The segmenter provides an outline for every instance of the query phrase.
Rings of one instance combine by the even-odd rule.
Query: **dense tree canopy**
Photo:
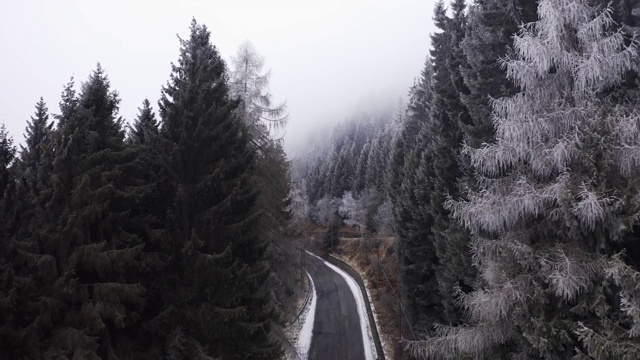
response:
[[[124,121],[118,114],[120,98],[111,86],[107,73],[99,64],[77,92],[73,78],[64,88],[54,127],[43,99],[37,102],[34,116],[27,123],[24,142],[18,155],[4,127],[0,131],[0,214],[5,220],[1,226],[0,269],[0,358],[163,359],[276,359],[282,354],[282,337],[277,330],[293,310],[289,304],[296,285],[293,275],[271,266],[282,259],[274,255],[276,236],[281,253],[293,251],[288,229],[288,169],[283,151],[276,143],[259,153],[252,144],[258,135],[251,132],[237,111],[241,102],[230,93],[229,70],[212,42],[207,28],[192,21],[189,37],[180,41],[180,56],[159,101],[160,119],[156,118],[150,102],[145,99],[126,139]],[[282,227],[282,232],[268,238],[258,233],[264,222]],[[275,294],[265,283],[279,283],[289,291]],[[268,172],[272,182],[259,181]]]
[[[3,124],[0,128],[0,307],[0,359],[279,359],[287,346],[282,327],[296,310],[293,296],[298,293],[296,241],[304,225],[327,230],[318,240],[331,252],[347,227],[363,236],[394,237],[387,254],[397,256],[399,286],[397,298],[411,329],[404,357],[436,359],[640,359],[640,137],[639,44],[635,36],[640,24],[638,0],[440,0],[435,3],[433,18],[436,28],[423,66],[408,93],[406,105],[370,104],[328,132],[315,134],[290,167],[278,132],[289,120],[285,103],[274,104],[264,59],[249,42],[242,44],[228,68],[206,27],[193,20],[156,106],[146,98],[129,125],[119,114],[120,98],[100,63],[78,88],[73,77],[63,88],[58,108],[51,112],[42,98],[38,99],[18,150]]]
[[[316,146],[296,163],[310,220],[329,228],[334,213],[347,226],[358,226],[374,231],[380,226],[363,224],[369,186],[379,192],[381,201],[390,203],[397,254],[401,295],[411,325],[418,338],[406,343],[409,356],[421,358],[633,359],[638,357],[638,328],[640,248],[637,244],[638,152],[638,44],[633,35],[638,23],[638,1],[551,0],[529,1],[491,0],[436,2],[434,18],[438,31],[432,35],[431,48],[425,66],[409,92],[409,102],[384,132],[360,122],[338,125],[328,143]],[[383,159],[376,158],[376,148],[384,144]],[[382,185],[374,180],[373,174],[385,174]]]

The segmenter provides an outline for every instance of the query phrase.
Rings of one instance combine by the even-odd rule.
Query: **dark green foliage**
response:
[[[394,229],[396,234],[400,287],[404,304],[413,328],[418,334],[430,333],[434,322],[443,322],[443,311],[435,272],[438,262],[430,234],[433,223],[432,216],[423,208],[428,204],[431,191],[429,143],[432,123],[430,113],[433,98],[432,89],[433,74],[430,61],[427,61],[419,79],[410,90],[410,100],[407,106],[407,111],[402,130],[396,140],[387,173],[388,191],[392,206],[394,218]]]
[[[38,242],[41,238],[39,231],[46,216],[44,208],[51,191],[51,173],[53,157],[52,124],[48,122],[49,116],[44,102],[41,98],[36,105],[36,112],[28,123],[25,136],[25,146],[21,146],[21,154],[12,167],[12,181],[4,193],[5,197],[2,202],[1,215],[5,220],[2,227],[2,253],[0,257],[0,266],[5,267],[2,271],[0,291],[3,295],[9,295],[2,307],[4,325],[0,330],[1,336],[6,337],[11,345],[5,354],[16,354],[27,353],[26,341],[38,341],[39,326],[31,321],[37,314],[34,307],[40,288],[45,285],[41,283],[42,277],[47,275],[40,270],[51,271],[51,258],[44,256],[30,256],[25,251],[32,247],[26,244]],[[37,273],[32,275],[32,269],[26,268],[24,262],[30,260]],[[45,312],[41,316],[51,316]]]
[[[17,164],[19,175],[18,184],[16,190],[20,203],[15,212],[17,224],[23,224],[17,227],[16,231],[20,231],[17,238],[29,238],[37,235],[36,228],[45,222],[45,208],[52,194],[52,185],[51,176],[53,169],[55,142],[55,134],[53,124],[49,122],[48,108],[41,97],[36,106],[35,114],[27,124],[25,131],[25,146],[21,146],[20,158]],[[24,222],[29,222],[30,226],[24,226]]]
[[[15,171],[12,166],[16,153],[16,149],[13,145],[13,140],[9,135],[4,124],[0,125],[0,215],[3,219],[10,220],[6,218],[11,215],[13,211],[13,196],[12,191],[14,188]],[[0,227],[0,233],[2,245],[0,251],[0,261],[4,259],[1,255],[6,256],[8,242],[7,241],[8,236],[7,232],[12,224],[10,221],[5,221]]]
[[[286,241],[289,216],[287,211],[289,188],[287,166],[282,148],[275,143],[258,153],[250,146],[251,136],[235,113],[238,102],[229,98],[226,65],[210,42],[208,29],[193,22],[189,39],[181,41],[181,55],[161,98],[162,131],[146,99],[131,130],[128,143],[118,111],[119,98],[99,64],[76,95],[73,78],[64,88],[55,130],[41,98],[28,125],[19,159],[14,160],[15,149],[3,126],[0,130],[0,215],[5,219],[0,228],[0,358],[111,359],[275,359],[281,355],[280,343],[272,329],[277,319],[273,301],[289,299],[269,287],[284,287],[290,293],[295,284],[280,282],[285,265],[273,272],[268,263],[284,262],[289,255],[270,245]]]
[[[442,296],[439,291],[436,275],[436,271],[438,267],[438,258],[430,234],[433,224],[433,220],[429,213],[424,211],[423,207],[424,195],[429,193],[429,182],[420,176],[422,158],[426,157],[425,151],[417,148],[410,153],[405,166],[405,173],[410,175],[404,178],[400,190],[402,195],[400,204],[398,204],[398,220],[404,224],[396,226],[403,229],[398,236],[398,260],[400,269],[399,278],[405,306],[407,310],[415,332],[419,334],[426,334],[431,333],[434,323],[440,323],[444,321],[442,301]]]
[[[11,173],[10,168],[13,161],[16,153],[16,149],[13,145],[13,139],[9,135],[4,124],[0,125],[0,193],[4,198],[4,193],[11,180]]]
[[[134,159],[134,153],[124,148],[122,122],[117,116],[119,98],[110,88],[110,83],[99,65],[83,86],[78,97],[78,108],[59,131],[68,136],[63,138],[54,165],[54,171],[64,180],[55,184],[53,201],[60,201],[63,209],[53,236],[34,247],[34,253],[57,258],[57,282],[65,288],[64,305],[57,310],[67,315],[52,328],[51,338],[43,339],[48,349],[45,353],[58,356],[98,356],[105,358],[131,351],[133,346],[127,336],[144,303],[142,286],[134,279],[142,264],[141,254],[145,244],[132,231],[136,226],[128,216],[132,195],[127,188],[127,179],[122,176],[123,168]],[[57,289],[48,289],[52,293],[44,296],[58,297]],[[70,339],[69,334],[79,329],[84,330]]]
[[[0,127],[0,216],[3,220],[0,224],[0,336],[6,345],[0,346],[0,357],[7,358],[14,354],[22,355],[21,349],[15,349],[15,344],[20,340],[16,330],[20,331],[20,316],[23,309],[24,299],[21,299],[21,294],[14,287],[16,276],[13,268],[16,261],[16,247],[10,236],[16,226],[15,216],[17,207],[15,189],[16,168],[13,166],[16,150],[13,144],[13,140],[9,135],[3,123]]]
[[[252,178],[252,163],[254,154],[249,145],[249,138],[245,127],[235,114],[238,102],[229,98],[225,63],[211,42],[209,30],[193,20],[189,38],[181,41],[181,49],[178,63],[173,65],[171,80],[163,89],[160,109],[166,161],[171,174],[174,193],[168,210],[169,222],[168,230],[172,239],[170,263],[167,268],[167,283],[164,292],[173,292],[164,298],[164,308],[173,310],[163,313],[156,321],[165,325],[157,327],[158,335],[167,341],[167,355],[175,353],[177,357],[192,358],[194,350],[213,357],[265,359],[276,358],[280,352],[280,345],[269,335],[273,309],[268,291],[263,285],[270,272],[263,257],[269,243],[257,235],[255,229],[259,216],[254,207],[258,193]]]
[[[276,301],[279,320],[284,321],[284,315],[292,313],[296,311],[294,304],[290,301],[290,297],[296,289],[296,270],[300,267],[296,260],[300,256],[296,252],[296,247],[293,241],[295,237],[289,223],[292,217],[289,207],[291,202],[290,194],[289,166],[282,146],[276,142],[266,142],[255,158],[256,176],[256,182],[260,192],[256,202],[256,208],[261,214],[257,226],[257,232],[262,240],[270,243],[265,255],[271,271],[266,288],[270,289],[270,292]]]
[[[61,108],[65,117],[60,129],[55,160],[52,165],[46,150],[40,153],[40,166],[33,162],[38,148],[45,150],[50,143],[34,127],[47,128],[43,103],[39,103],[36,117],[28,129],[27,148],[23,151],[24,167],[23,175],[26,198],[31,200],[31,206],[24,204],[24,210],[34,215],[34,219],[23,219],[20,225],[29,231],[15,231],[13,241],[17,250],[12,268],[15,276],[10,283],[11,290],[24,300],[11,310],[14,316],[8,323],[12,326],[13,354],[44,354],[49,357],[110,358],[113,354],[129,352],[132,347],[126,335],[143,303],[141,284],[124,280],[123,274],[136,274],[140,265],[138,261],[143,246],[138,238],[130,232],[134,228],[126,215],[130,205],[119,167],[131,160],[131,155],[124,150],[120,119],[116,118],[118,102],[117,94],[111,91],[109,82],[99,65],[83,86],[80,96],[76,98],[70,84],[66,89]],[[33,172],[46,169],[50,164],[54,175],[51,192],[37,190],[45,185]]]
[[[275,301],[277,316],[280,321],[276,326],[284,326],[288,314],[296,312],[293,296],[296,292],[296,266],[298,257],[296,251],[297,244],[293,241],[296,236],[289,225],[291,214],[289,210],[290,201],[289,167],[280,139],[274,139],[271,130],[278,130],[285,126],[288,118],[285,103],[274,105],[268,90],[269,71],[263,73],[264,60],[248,41],[240,46],[236,57],[232,58],[233,69],[230,70],[230,94],[241,103],[235,112],[246,127],[250,137],[250,146],[255,152],[253,164],[255,168],[254,180],[259,192],[255,207],[260,216],[255,231],[261,240],[269,245],[265,254],[265,260],[271,269],[266,284],[261,285],[269,290],[269,294]],[[276,328],[275,333],[283,333]]]
[[[20,154],[22,166],[26,168],[35,170],[52,150],[53,124],[49,122],[49,118],[48,109],[43,99],[41,97],[35,106],[36,110],[35,113],[27,123],[27,127],[25,131],[25,141],[26,147],[21,145],[21,154]]]
[[[133,144],[142,144],[149,143],[152,137],[158,135],[159,131],[158,126],[159,126],[152,108],[148,99],[144,99],[142,108],[139,108],[139,113],[130,130],[129,139]]]
[[[14,165],[16,149],[13,144],[13,140],[8,133],[4,123],[0,127],[0,217],[5,220],[0,225],[0,243],[2,244],[0,252],[0,267],[4,263],[3,259],[8,259],[10,246],[8,240],[11,230],[16,224],[15,218],[17,209],[17,194],[15,193],[16,183],[16,170]]]
[[[425,166],[430,166],[430,170],[423,170],[433,178],[429,203],[425,205],[425,210],[431,215],[434,226],[431,231],[432,238],[440,264],[447,264],[436,268],[436,273],[445,311],[446,323],[458,323],[463,315],[454,296],[457,287],[461,287],[468,291],[473,285],[473,271],[468,250],[469,235],[467,231],[459,226],[444,207],[444,203],[448,196],[455,198],[460,196],[459,180],[464,171],[460,158],[463,136],[461,127],[471,124],[471,117],[462,103],[462,97],[468,94],[468,90],[464,84],[460,71],[466,61],[463,56],[461,45],[466,24],[465,6],[464,1],[456,0],[452,2],[453,17],[447,17],[443,2],[437,3],[434,18],[436,25],[442,32],[431,35],[433,47],[431,53],[434,74],[433,85],[433,104],[431,108],[432,124],[430,130],[430,161],[424,161]]]

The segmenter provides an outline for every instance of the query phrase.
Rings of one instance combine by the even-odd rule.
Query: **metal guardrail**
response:
[[[307,291],[307,295],[303,304],[297,314],[295,318],[291,323],[292,324],[299,320],[299,318],[302,313],[306,307],[308,302],[311,297],[312,293],[310,275],[305,271],[307,278],[308,287]]]

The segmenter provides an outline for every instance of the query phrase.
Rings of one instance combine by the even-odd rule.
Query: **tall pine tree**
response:
[[[129,132],[129,140],[135,144],[142,144],[149,143],[152,137],[158,135],[159,131],[159,125],[156,119],[155,114],[148,99],[145,99],[142,104],[142,108],[138,108],[139,112]]]
[[[431,59],[427,59],[425,66],[418,80],[411,89],[405,122],[396,142],[388,170],[388,192],[392,205],[394,220],[394,229],[398,245],[399,282],[403,300],[413,329],[420,334],[430,334],[434,323],[444,321],[440,295],[435,270],[439,264],[430,232],[433,226],[433,218],[425,208],[430,202],[430,195],[432,188],[431,159],[431,130],[432,125],[430,112],[433,100],[433,75]]]
[[[56,257],[55,275],[58,279],[51,290],[51,296],[64,304],[56,309],[60,315],[66,314],[52,331],[51,337],[43,339],[47,356],[79,356],[89,358],[119,357],[132,352],[135,346],[129,334],[143,307],[143,288],[134,275],[141,271],[141,254],[144,246],[141,239],[134,233],[135,225],[128,215],[132,205],[126,179],[122,176],[122,167],[134,160],[135,154],[124,146],[124,131],[118,113],[119,97],[112,89],[106,74],[99,64],[82,87],[78,97],[68,87],[63,98],[59,126],[60,138],[59,147],[54,164],[54,171],[60,180],[55,185],[55,196],[51,199],[60,203],[51,206],[52,216],[58,216],[56,231],[52,239],[44,239],[34,250],[33,257],[52,256]]]
[[[434,73],[433,88],[433,104],[431,110],[432,125],[430,131],[430,159],[422,162],[431,168],[422,171],[431,174],[433,186],[430,195],[429,204],[424,207],[431,215],[433,223],[429,240],[434,243],[440,266],[435,269],[443,304],[445,308],[445,322],[450,323],[459,323],[463,314],[462,310],[458,305],[454,295],[457,288],[467,291],[472,288],[475,276],[468,253],[469,236],[467,231],[459,226],[444,206],[447,195],[457,199],[460,195],[459,182],[464,169],[461,163],[460,152],[463,140],[461,127],[470,124],[471,120],[469,113],[462,103],[462,97],[468,93],[461,76],[460,69],[465,63],[461,48],[466,23],[465,4],[464,0],[455,0],[452,4],[453,17],[447,17],[443,1],[437,2],[434,16],[435,24],[442,31],[432,35],[433,48],[431,52]]]
[[[254,209],[257,193],[251,178],[253,153],[247,128],[236,114],[238,102],[230,97],[225,63],[211,42],[208,29],[192,20],[189,38],[181,40],[180,57],[172,67],[171,79],[163,89],[160,105],[166,162],[172,177],[174,191],[169,212],[168,228],[173,242],[170,263],[165,274],[167,281],[164,291],[166,312],[157,320],[166,325],[162,329],[167,346],[165,355],[171,358],[206,358],[210,357],[260,359],[278,358],[281,347],[271,334],[272,303],[264,283],[269,271],[264,259],[267,244],[256,235],[255,226],[258,216]]]

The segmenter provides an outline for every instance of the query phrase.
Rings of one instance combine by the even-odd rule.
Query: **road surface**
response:
[[[312,339],[308,357],[309,360],[365,360],[362,334],[356,301],[352,292],[343,277],[328,267],[319,259],[313,256],[306,255],[307,270],[313,280],[317,296],[317,301]]]

